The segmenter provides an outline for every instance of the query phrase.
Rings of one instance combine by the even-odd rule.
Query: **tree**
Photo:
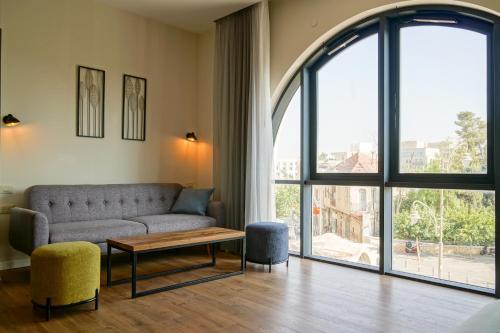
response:
[[[468,111],[458,112],[456,123],[455,124],[460,128],[455,131],[459,138],[458,144],[452,155],[451,166],[452,171],[458,172],[471,171],[479,172],[484,171],[484,167],[486,166],[486,122],[472,112]],[[468,166],[464,166],[464,159],[469,157],[470,161]],[[468,170],[463,170],[467,167]]]
[[[328,154],[324,152],[321,152],[318,157],[318,161],[322,162],[326,162],[328,159]]]
[[[493,193],[489,192],[455,190],[446,190],[444,194],[445,207],[444,212],[443,238],[445,243],[450,244],[473,246],[493,245],[495,240],[494,213],[494,198]],[[399,198],[393,199],[400,201],[400,212],[395,214],[393,232],[396,239],[416,240],[417,236],[421,240],[436,242],[438,238],[434,219],[438,219],[439,199],[439,190],[427,189],[412,190],[407,193],[400,192]],[[418,200],[423,202],[431,208],[431,212],[424,209],[417,208],[420,216],[418,223],[412,225],[410,220],[412,203]]]
[[[494,243],[494,195],[490,192],[449,190],[444,191],[443,234],[443,242],[462,245],[490,245]],[[426,166],[424,172],[430,173],[451,172],[461,173],[466,172],[482,172],[486,164],[486,122],[472,112],[465,111],[458,113],[456,122],[458,141],[454,148],[450,141],[443,142],[440,155]],[[413,240],[417,238],[435,242],[437,238],[434,220],[439,219],[440,201],[440,194],[438,190],[422,189],[417,191],[412,190],[399,192],[392,200],[395,204],[394,219],[394,237],[401,239]],[[421,201],[430,207],[434,217],[430,216],[431,212],[425,212],[419,211],[421,218],[417,224],[413,225],[410,222],[411,207],[415,201]],[[470,163],[467,167],[464,162],[467,158]]]
[[[295,185],[276,185],[276,194],[275,192],[276,200],[276,218],[283,219],[299,215],[300,209],[300,187]]]

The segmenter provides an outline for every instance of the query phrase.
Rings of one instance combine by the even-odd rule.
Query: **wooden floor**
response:
[[[273,267],[272,273],[268,274],[261,265],[248,264],[247,272],[243,275],[197,285],[136,299],[130,299],[130,285],[122,285],[105,288],[105,270],[103,265],[100,310],[92,311],[93,305],[84,305],[74,310],[56,310],[50,322],[45,322],[41,310],[34,311],[30,303],[29,274],[27,270],[4,272],[0,287],[0,331],[5,332],[406,332],[447,332],[487,303],[494,301],[492,298],[392,277],[292,257],[288,271],[284,264]],[[157,271],[170,267],[210,261],[208,255],[192,254],[166,255],[140,259],[138,273]],[[206,268],[201,270],[182,273],[139,282],[139,290],[199,277],[210,273],[214,268]],[[217,269],[238,269],[239,258],[221,254],[218,260]],[[129,273],[129,266],[123,256],[114,267],[114,278],[126,277]]]

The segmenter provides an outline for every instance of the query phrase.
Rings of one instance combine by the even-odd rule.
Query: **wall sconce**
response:
[[[194,132],[188,132],[186,135],[186,140],[191,142],[195,142],[199,140],[198,139],[195,134]]]
[[[7,114],[7,115],[3,117],[3,122],[5,126],[10,127],[16,126],[19,125],[20,121],[15,117],[11,114]]]

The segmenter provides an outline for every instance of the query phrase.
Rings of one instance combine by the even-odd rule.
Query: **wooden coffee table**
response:
[[[133,237],[114,239],[107,239],[107,286],[123,283],[131,282],[131,293],[133,298],[170,290],[237,275],[242,274],[245,269],[244,261],[245,253],[245,232],[230,229],[215,227],[177,232],[151,234]],[[241,240],[241,254],[240,271],[225,272],[197,279],[157,288],[138,292],[137,289],[137,280],[147,279],[159,276],[212,266],[216,266],[216,253],[215,244],[234,240]],[[163,251],[170,249],[198,246],[199,245],[211,245],[212,258],[211,262],[181,268],[141,275],[137,275],[137,260],[139,254]],[[131,278],[122,279],[113,281],[111,279],[111,252],[112,248],[121,250],[130,254],[131,264]]]

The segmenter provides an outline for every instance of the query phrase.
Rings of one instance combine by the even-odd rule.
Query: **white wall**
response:
[[[22,121],[22,125],[14,128],[0,127],[0,184],[13,185],[14,195],[0,195],[0,204],[22,202],[22,193],[26,187],[36,184],[126,183],[168,181],[184,183],[197,182],[198,172],[204,162],[197,157],[197,146],[183,139],[188,130],[198,130],[198,35],[173,28],[136,15],[101,5],[89,0],[0,0],[0,27],[3,35],[2,48],[2,115],[12,113]],[[106,70],[105,109],[105,139],[80,138],[75,136],[76,102],[76,68],[79,64]],[[147,110],[147,139],[145,143],[121,140],[122,77],[124,73],[145,77],[148,81]],[[26,257],[11,249],[7,242],[8,215],[0,215],[0,269],[26,264]]]

